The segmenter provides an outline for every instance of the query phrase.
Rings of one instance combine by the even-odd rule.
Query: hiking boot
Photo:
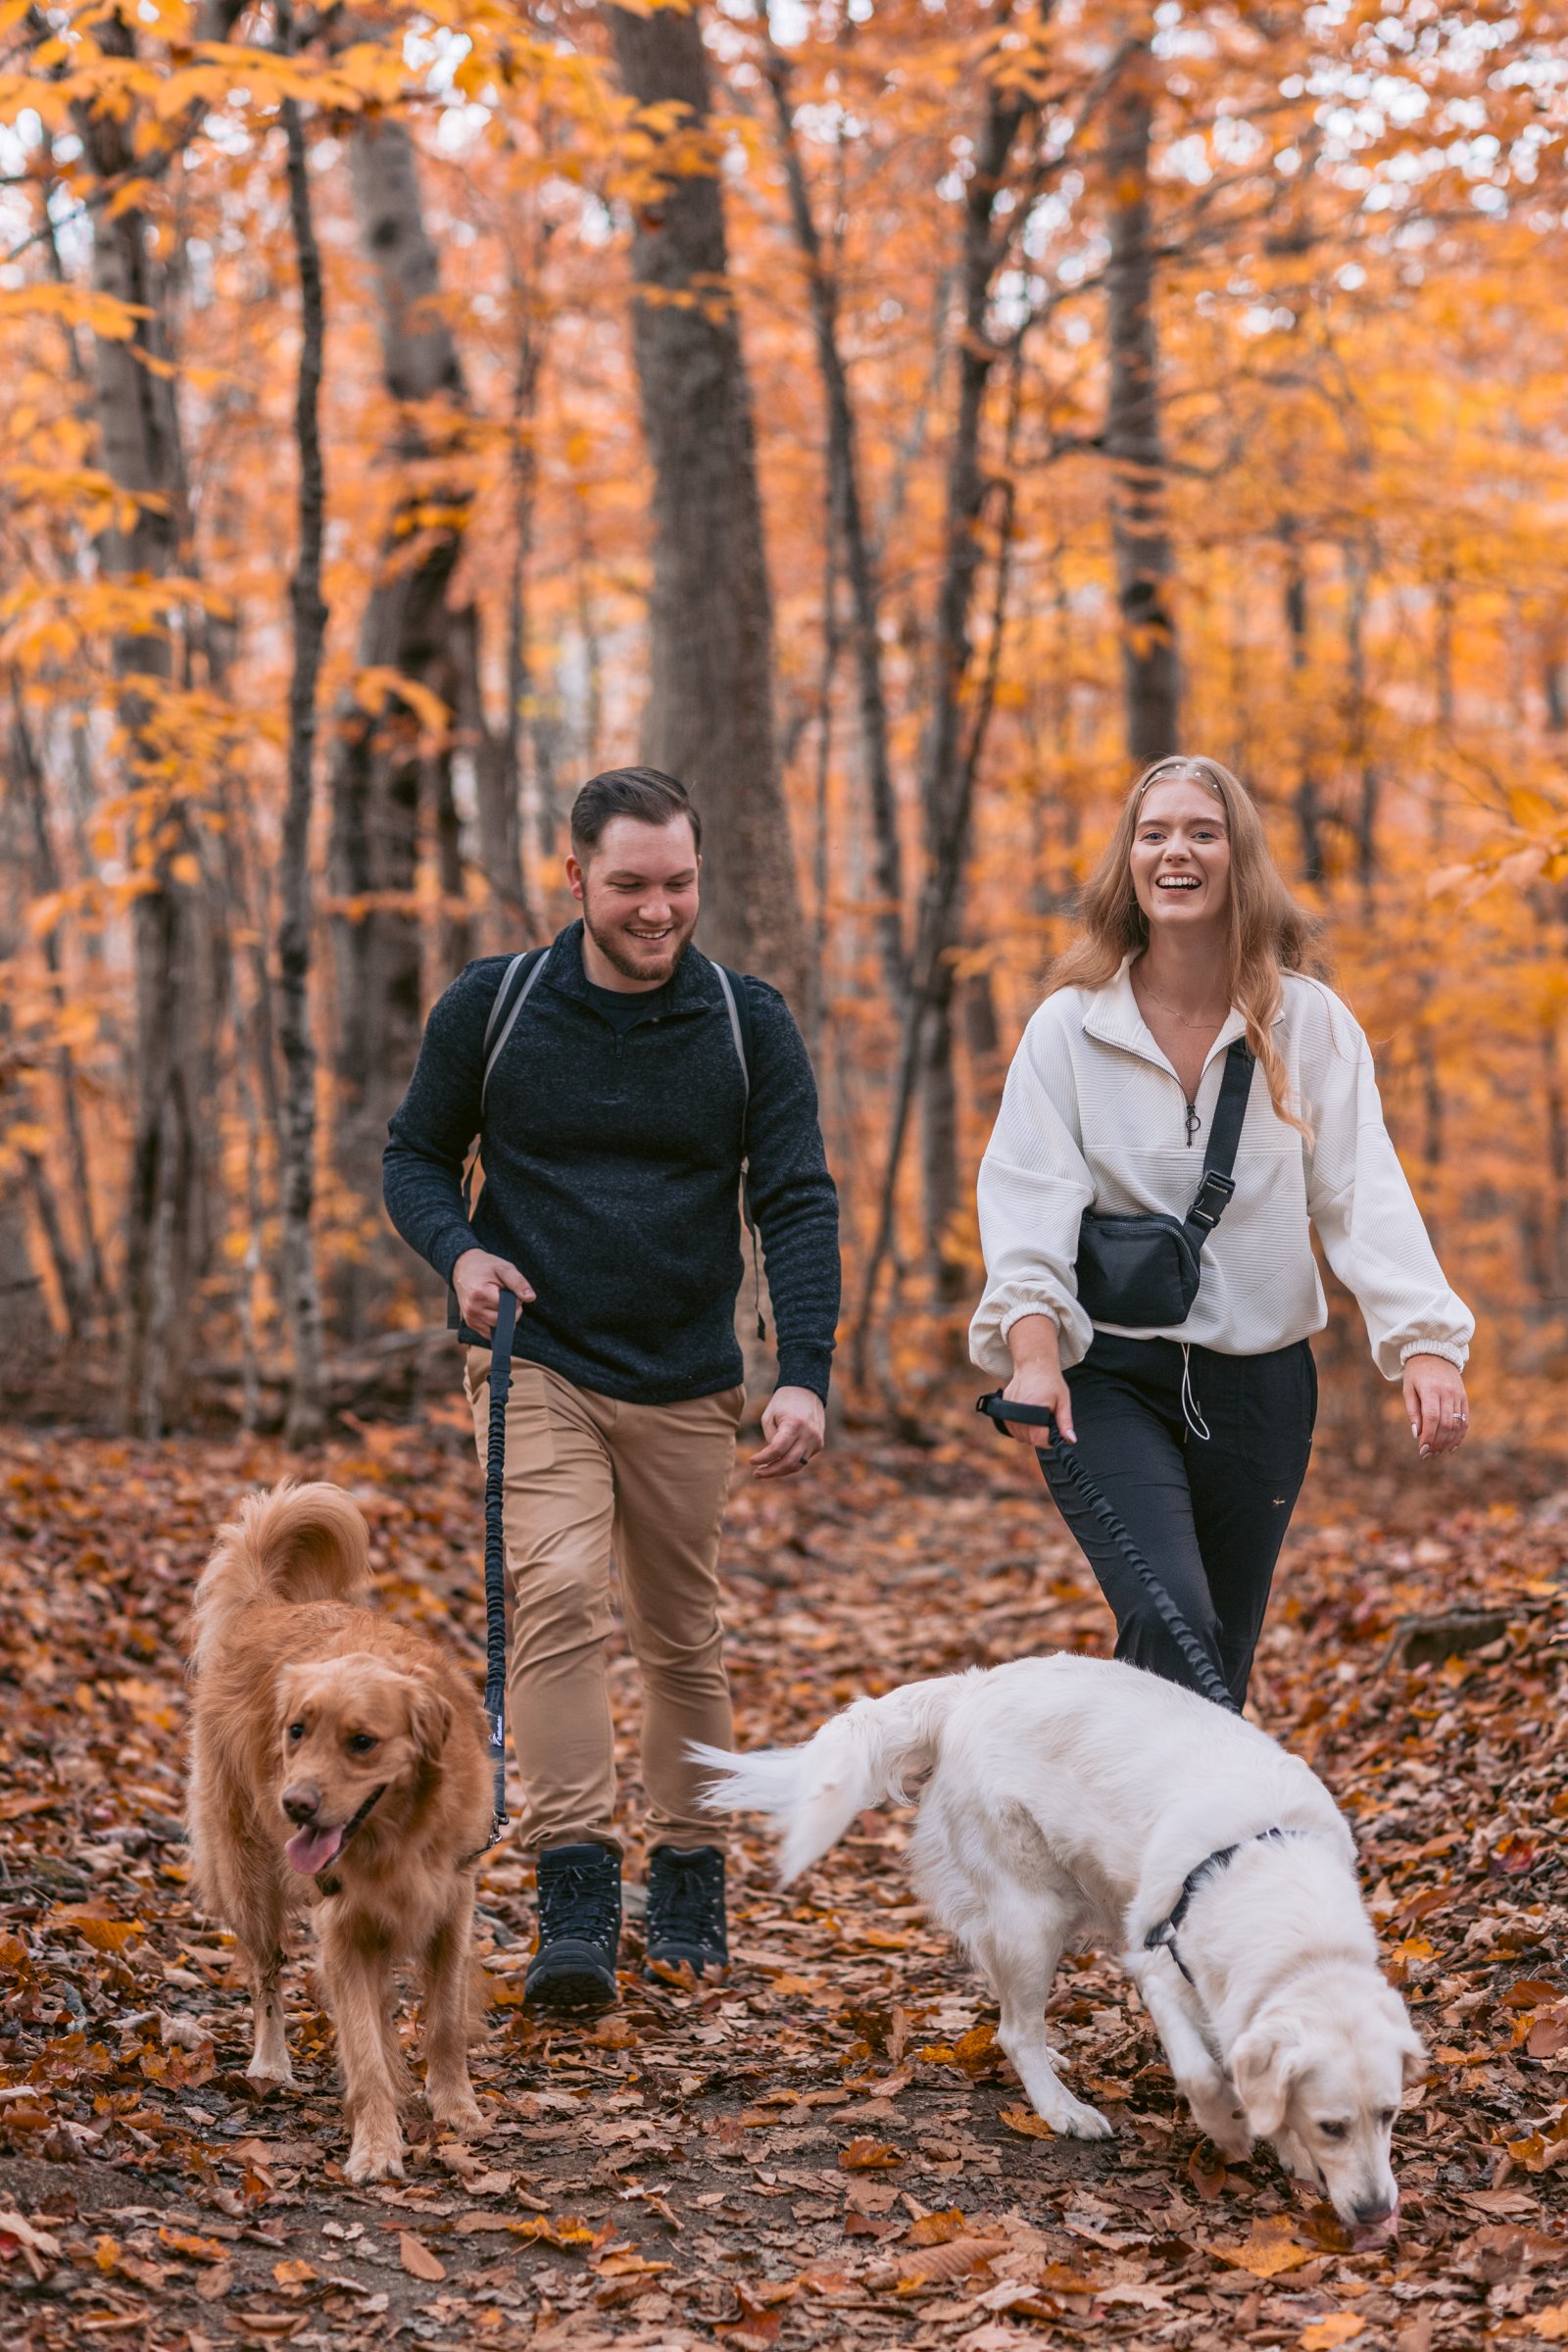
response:
[[[721,1973],[728,1967],[725,1910],[725,1865],[723,1853],[715,1847],[679,1849],[665,1845],[655,1848],[648,1858],[647,1886],[646,1951],[650,1974],[689,1962],[700,1981],[709,1969]]]
[[[593,2011],[612,2006],[616,1996],[615,1971],[620,1924],[620,1858],[605,1844],[590,1841],[541,1849],[537,1864],[540,1941],[525,1975],[524,2000],[535,2009],[554,2011]]]

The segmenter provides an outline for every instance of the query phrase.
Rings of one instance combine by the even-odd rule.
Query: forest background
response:
[[[1217,755],[1251,784],[1292,882],[1325,916],[1339,980],[1373,1039],[1391,1123],[1452,1280],[1479,1312],[1478,1388],[1492,1428],[1544,1439],[1568,1308],[1568,875],[1563,10],[1544,1],[863,0],[621,8],[446,0],[416,9],[167,0],[0,5],[0,1381],[30,1411],[88,1401],[145,1437],[219,1413],[302,1436],[415,1380],[442,1347],[439,1298],[383,1222],[379,1152],[429,1004],[468,956],[520,949],[564,921],[564,811],[588,773],[642,755],[690,782],[708,826],[703,944],[786,988],[811,1043],[845,1211],[850,1385],[908,1419],[956,1367],[980,1273],[971,1183],[1011,1050],[1133,766],[1180,745]],[[1353,1311],[1331,1334],[1336,1426],[1352,1454],[1389,1423]]]

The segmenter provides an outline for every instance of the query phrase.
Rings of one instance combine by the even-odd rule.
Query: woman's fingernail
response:
[[[1429,1458],[1432,1452],[1432,1448],[1430,1445],[1422,1445],[1420,1448],[1420,1453],[1422,1458]]]

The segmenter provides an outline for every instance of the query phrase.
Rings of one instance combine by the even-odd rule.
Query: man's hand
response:
[[[1469,1424],[1468,1402],[1461,1373],[1447,1358],[1428,1353],[1414,1353],[1405,1360],[1402,1379],[1403,1398],[1412,1433],[1423,1458],[1456,1449],[1463,1443]]]
[[[766,1479],[797,1473],[825,1444],[825,1408],[821,1399],[810,1390],[795,1387],[778,1388],[762,1414],[761,1423],[766,1443],[752,1458],[751,1467],[754,1478]]]
[[[501,1290],[511,1291],[522,1305],[533,1301],[535,1294],[523,1276],[512,1262],[477,1248],[465,1251],[454,1264],[452,1280],[463,1321],[468,1329],[487,1338],[494,1335]]]

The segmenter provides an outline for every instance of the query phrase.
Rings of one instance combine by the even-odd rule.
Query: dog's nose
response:
[[[291,1785],[283,1790],[280,1801],[283,1810],[291,1821],[302,1825],[311,1821],[318,1810],[321,1798],[319,1789],[309,1784]]]
[[[1374,2226],[1386,2220],[1394,2209],[1393,2202],[1386,2195],[1376,2194],[1356,2201],[1352,2209],[1357,2225],[1364,2227]]]

